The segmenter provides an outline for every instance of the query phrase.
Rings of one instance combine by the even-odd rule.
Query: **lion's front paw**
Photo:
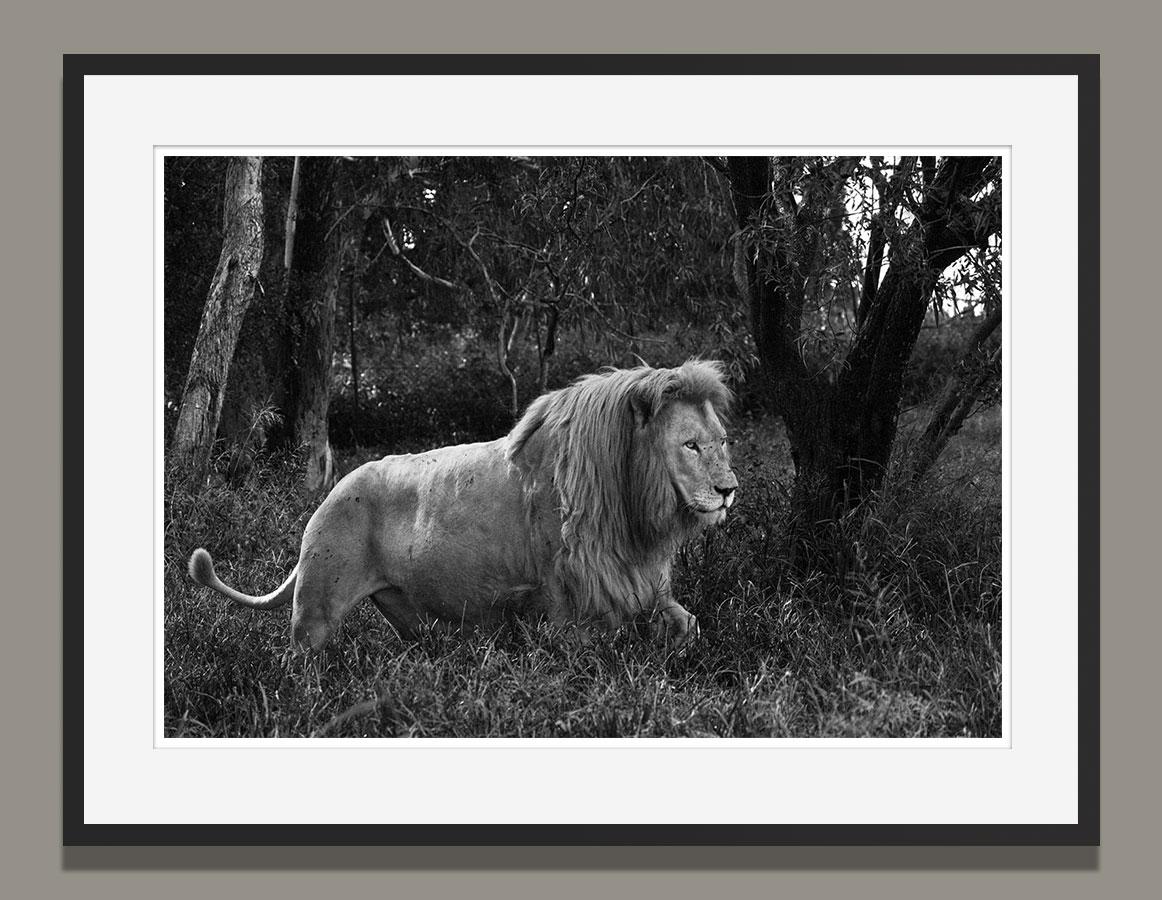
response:
[[[700,631],[696,617],[680,606],[675,605],[660,612],[654,623],[654,630],[655,636],[665,640],[667,646],[675,649],[684,647],[699,636]]]
[[[698,624],[697,619],[693,614],[687,613],[684,625],[674,640],[675,646],[679,648],[684,648],[695,640],[700,636],[700,628]]]

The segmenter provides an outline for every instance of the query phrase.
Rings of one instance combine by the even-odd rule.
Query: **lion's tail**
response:
[[[283,606],[291,600],[298,572],[297,565],[283,583],[272,592],[263,596],[253,596],[242,593],[224,584],[216,575],[211,555],[204,548],[198,548],[192,554],[189,563],[189,572],[194,581],[223,595],[238,604],[252,608],[271,609]]]

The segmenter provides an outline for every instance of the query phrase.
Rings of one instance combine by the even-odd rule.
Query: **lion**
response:
[[[679,545],[705,528],[723,522],[738,493],[723,421],[732,398],[719,362],[692,360],[676,368],[606,369],[536,398],[508,435],[492,442],[447,447],[417,454],[387,456],[354,469],[335,486],[305,526],[298,564],[280,586],[265,596],[247,596],[218,579],[209,553],[200,547],[192,554],[188,570],[195,581],[246,607],[272,609],[293,600],[292,638],[302,648],[321,649],[355,605],[368,597],[397,633],[409,637],[426,623],[443,620],[465,628],[484,627],[507,615],[535,613],[586,632],[592,626],[615,628],[632,620],[649,619],[654,633],[678,647],[697,633],[696,618],[676,601],[671,590],[671,565]]]

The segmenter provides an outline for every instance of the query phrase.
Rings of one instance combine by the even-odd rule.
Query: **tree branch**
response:
[[[701,156],[701,161],[719,174],[729,179],[730,175],[730,171],[727,165],[722,162],[719,158],[706,156]]]
[[[972,212],[980,208],[971,198],[987,183],[991,160],[986,157],[948,157],[940,167],[934,183],[925,193],[915,222],[898,238],[889,268],[877,292],[879,299],[873,303],[848,357],[848,375],[858,382],[866,378],[877,357],[882,356],[885,332],[898,331],[903,344],[910,345],[922,322],[933,287],[939,274],[972,247],[981,245],[999,226],[999,210],[994,203],[988,215],[974,219]],[[887,349],[891,372],[901,369],[906,360],[895,359],[897,341],[891,341],[892,347]]]
[[[879,193],[879,210],[871,219],[868,256],[865,268],[862,290],[856,311],[857,328],[862,326],[875,299],[881,277],[883,259],[887,241],[887,223],[894,218],[904,192],[904,187],[911,174],[915,157],[902,157],[896,175],[888,181],[882,174],[883,157],[873,157],[873,179]]]
[[[383,220],[383,229],[387,243],[387,247],[392,251],[393,255],[401,260],[415,274],[423,280],[451,290],[463,290],[464,286],[440,277],[429,274],[414,263],[405,255],[397,242],[391,227],[389,219],[385,216]]]
[[[799,337],[804,300],[803,281],[794,262],[794,254],[787,245],[794,235],[793,214],[779,212],[771,199],[773,177],[770,157],[728,157],[731,191],[740,229],[735,236],[734,275],[740,293],[750,306],[753,335],[763,370],[769,382],[776,408],[789,393],[810,390],[809,377],[800,352]],[[772,224],[779,233],[772,238]]]

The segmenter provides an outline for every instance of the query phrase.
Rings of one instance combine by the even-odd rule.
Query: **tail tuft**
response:
[[[197,548],[190,557],[188,570],[192,579],[203,586],[211,587],[217,579],[215,572],[211,555],[203,548]]]
[[[294,567],[282,585],[270,593],[262,596],[252,596],[236,590],[222,583],[216,574],[211,556],[204,548],[198,548],[191,555],[188,568],[190,576],[195,582],[216,592],[238,604],[250,608],[270,609],[284,605],[292,600],[297,579],[298,565]]]

